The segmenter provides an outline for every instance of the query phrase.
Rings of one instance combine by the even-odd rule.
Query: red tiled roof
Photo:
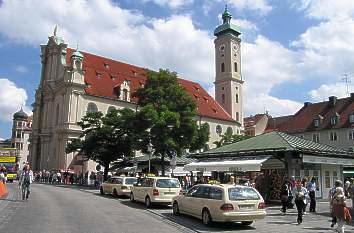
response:
[[[332,104],[331,101],[327,101],[316,103],[307,103],[292,117],[278,127],[278,130],[284,132],[295,133],[320,130],[331,129],[354,127],[354,124],[350,125],[348,118],[350,114],[354,114],[354,96],[346,98],[336,99],[335,105]],[[339,118],[338,123],[334,125],[331,125],[330,118],[338,114]],[[319,127],[315,127],[313,123],[314,119],[321,119]]]
[[[265,133],[274,131],[278,131],[279,126],[293,117],[293,115],[289,115],[285,116],[275,117],[270,117],[268,120],[267,127],[266,125]]]
[[[251,127],[257,124],[259,120],[260,120],[265,116],[267,115],[265,114],[256,114],[256,115],[248,117],[245,117],[244,120],[244,125],[245,129],[247,127]]]
[[[83,65],[85,83],[89,85],[85,90],[87,94],[115,99],[118,99],[114,92],[114,88],[119,85],[125,80],[130,81],[130,90],[131,94],[144,84],[146,80],[146,68],[139,67],[117,61],[88,53],[84,52],[80,52],[84,55]],[[186,90],[189,95],[197,102],[197,112],[199,116],[209,117],[221,120],[234,122],[236,121],[208,94],[206,90],[197,83],[178,78],[178,81]],[[67,49],[67,63],[70,64],[70,57],[74,50],[72,49]],[[131,102],[135,103],[137,102],[137,98],[131,98]]]

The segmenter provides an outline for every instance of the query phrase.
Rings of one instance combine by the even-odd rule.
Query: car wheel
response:
[[[145,199],[145,204],[146,208],[150,208],[151,206],[151,200],[149,196],[148,195]]]
[[[252,224],[254,222],[252,221],[244,221],[243,220],[242,225],[248,226]]]
[[[173,213],[176,217],[177,216],[180,214],[179,209],[178,203],[175,201],[173,204]]]
[[[118,194],[116,189],[113,189],[113,195],[114,197],[118,197]]]
[[[209,212],[206,208],[204,211],[203,209],[202,216],[202,220],[204,225],[210,225],[212,220],[211,221],[211,217]]]
[[[104,192],[102,187],[100,187],[100,194],[103,195],[104,195]]]
[[[130,194],[130,200],[131,202],[135,202],[134,196],[132,192]]]

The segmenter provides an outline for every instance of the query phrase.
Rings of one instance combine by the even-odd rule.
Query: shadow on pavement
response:
[[[14,202],[26,202],[23,200],[16,200],[12,199],[0,198],[0,201]]]
[[[243,231],[253,231],[257,230],[257,229],[251,226],[245,226],[240,223],[214,223],[209,226],[204,226],[200,219],[190,216],[186,215],[174,216],[171,210],[171,213],[160,213],[152,212],[170,221],[183,226],[189,229],[199,232],[199,231],[216,232],[228,231],[232,230]]]
[[[327,227],[329,228],[321,227],[303,227],[305,228],[301,228],[309,231],[315,231],[328,232],[333,230],[333,228]]]
[[[142,209],[147,210],[144,204],[145,203],[137,202],[132,202],[128,199],[120,199],[121,204],[125,205],[131,208],[140,209]],[[149,210],[167,210],[171,209],[171,206],[159,205],[154,204],[151,208],[148,209]]]

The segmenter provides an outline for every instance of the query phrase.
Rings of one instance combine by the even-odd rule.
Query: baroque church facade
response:
[[[66,154],[65,149],[68,142],[79,137],[82,131],[77,123],[88,112],[100,111],[106,113],[112,108],[125,108],[137,109],[137,99],[131,96],[137,89],[143,87],[146,80],[146,68],[140,67],[81,51],[71,49],[57,33],[56,29],[46,45],[41,45],[41,61],[42,65],[40,85],[36,91],[35,102],[33,106],[33,120],[29,161],[34,170],[75,169],[75,154]],[[241,48],[240,29],[231,23],[231,15],[226,8],[222,15],[223,23],[215,29],[214,34],[216,38],[214,42],[215,46],[215,99],[209,95],[205,89],[198,83],[179,78],[178,82],[197,103],[197,115],[195,120],[200,124],[207,122],[210,127],[210,139],[208,143],[209,148],[215,147],[213,142],[218,141],[229,127],[234,134],[241,134],[243,129],[243,105],[242,90],[243,82],[241,72]],[[84,164],[84,170],[94,170],[95,162],[89,161]]]

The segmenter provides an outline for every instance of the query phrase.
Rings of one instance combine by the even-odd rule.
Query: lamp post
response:
[[[151,160],[152,146],[151,142],[150,142],[147,147],[148,157],[148,173],[152,172],[151,171]]]

